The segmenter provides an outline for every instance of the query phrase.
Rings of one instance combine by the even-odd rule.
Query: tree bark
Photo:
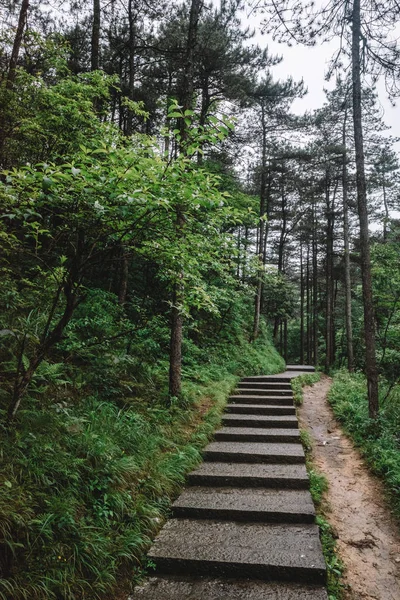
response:
[[[317,223],[316,216],[316,203],[314,197],[313,201],[312,214],[312,293],[311,301],[312,307],[312,339],[313,343],[312,350],[312,357],[310,363],[312,361],[314,365],[318,365],[319,358],[318,349],[318,245],[316,227]]]
[[[352,316],[351,293],[351,273],[350,258],[349,235],[348,193],[347,155],[346,146],[346,136],[347,114],[347,109],[344,116],[342,136],[343,152],[342,177],[343,213],[344,241],[344,257],[345,279],[345,310],[346,332],[347,355],[348,371],[354,372],[354,358],[353,339]]]
[[[304,364],[304,276],[303,253],[303,247],[301,243],[300,248],[300,364]]]
[[[24,31],[27,20],[27,16],[29,7],[29,0],[23,0],[20,11],[18,23],[13,45],[9,66],[6,85],[7,89],[12,89],[15,79],[16,73],[16,69],[18,61]]]
[[[169,382],[169,395],[175,397],[179,396],[181,392],[182,353],[183,329],[183,319],[181,303],[183,294],[183,288],[182,284],[176,284],[174,289],[173,298],[173,304],[171,314],[171,326],[170,349]]]
[[[93,0],[93,22],[92,27],[91,50],[91,71],[99,70],[100,41],[100,21],[101,17],[100,0]]]
[[[181,272],[180,277],[181,282],[175,284],[173,292],[173,303],[171,315],[170,356],[169,383],[169,392],[170,396],[179,396],[181,391],[182,350],[183,330],[183,320],[182,309],[184,290],[183,281],[185,273]],[[192,108],[194,87],[194,55],[196,43],[199,17],[204,2],[201,0],[192,0],[189,19],[189,25],[187,41],[184,80],[181,103],[184,111]],[[178,205],[176,213],[177,214],[176,223],[176,233],[178,238],[184,236],[184,226],[185,220],[184,207]],[[185,152],[185,147],[187,136],[187,131],[184,119],[181,119],[181,152]]]
[[[326,230],[326,355],[325,366],[327,371],[329,371],[333,362],[332,349],[332,339],[333,329],[332,325],[333,313],[333,231],[333,213],[330,195],[330,177],[328,169],[326,173],[325,186],[326,214],[327,221]]]
[[[137,12],[135,0],[129,0],[128,5],[129,40],[129,77],[128,86],[129,92],[128,96],[130,100],[134,100],[135,88],[135,60],[136,38],[136,24]],[[134,115],[130,109],[127,110],[126,133],[128,136],[132,135],[133,129],[133,119]]]
[[[118,301],[121,306],[123,306],[126,304],[128,287],[129,265],[127,255],[123,246],[122,246],[121,250],[120,265],[120,276],[118,294]]]
[[[311,340],[312,342],[311,329],[311,306],[310,302],[311,298],[310,281],[310,250],[309,243],[307,243],[306,266],[306,337],[307,345],[306,343],[307,355],[307,364],[311,364],[311,353],[312,347]]]
[[[71,319],[75,309],[78,304],[77,294],[73,291],[74,285],[72,277],[65,285],[64,294],[65,292],[66,302],[63,314],[54,328],[50,331],[45,330],[44,336],[39,345],[30,362],[29,367],[24,374],[20,378],[16,378],[14,389],[13,398],[8,410],[8,421],[10,422],[14,419],[19,408],[22,399],[26,393],[31,382],[39,366],[46,357],[50,349],[61,340],[63,332]],[[51,314],[47,325],[50,325]],[[56,301],[58,301],[59,294],[58,293]]]
[[[384,223],[383,236],[384,243],[388,242],[387,241],[388,233],[388,224],[390,219],[389,208],[387,198],[387,196],[385,178],[385,172],[383,172],[382,177],[382,182],[383,198],[385,213]]]
[[[375,326],[372,287],[370,250],[367,201],[362,119],[360,43],[361,37],[361,15],[360,0],[354,0],[352,20],[352,80],[353,102],[353,118],[355,145],[357,197],[359,222],[360,226],[360,253],[364,310],[364,328],[366,368],[368,391],[369,414],[371,419],[376,419],[379,411],[378,378],[375,343]]]
[[[258,277],[255,301],[255,305],[253,331],[252,337],[253,341],[257,339],[259,332],[259,328],[261,308],[261,300],[263,293],[264,256],[265,217],[266,213],[266,187],[267,137],[266,114],[265,107],[262,103],[261,108],[262,140],[262,156],[261,171],[260,194],[260,218],[258,230],[258,246],[257,250],[258,256]]]

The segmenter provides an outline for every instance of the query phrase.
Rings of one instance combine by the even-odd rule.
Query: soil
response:
[[[320,382],[304,389],[304,404],[299,410],[300,427],[307,430],[314,441],[313,458],[316,468],[328,478],[329,489],[326,495],[327,512],[326,517],[337,536],[338,552],[346,567],[344,582],[348,588],[345,594],[346,600],[400,600],[400,531],[398,523],[394,520],[386,500],[382,482],[369,472],[358,452],[336,422],[331,409],[326,399],[331,383],[330,377],[323,377]]]

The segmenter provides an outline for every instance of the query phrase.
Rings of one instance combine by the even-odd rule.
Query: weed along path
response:
[[[326,497],[329,512],[328,518],[338,537],[338,549],[346,568],[345,582],[349,587],[346,598],[350,600],[400,600],[400,540],[399,529],[391,515],[384,498],[384,491],[381,482],[368,471],[356,449],[337,424],[326,398],[332,380],[325,377],[311,387],[304,388],[304,402],[299,411],[300,427],[308,430],[314,442],[313,456],[315,467],[328,478],[329,487]]]
[[[188,486],[172,506],[172,516],[158,535],[148,555],[155,566],[155,574],[133,592],[133,600],[328,600],[325,587],[326,571],[310,492],[303,448],[301,444],[290,382],[292,378],[302,373],[304,368],[293,369],[277,376],[248,377],[238,384],[238,388],[229,400],[223,420],[223,426],[203,452],[204,462],[188,476]]]

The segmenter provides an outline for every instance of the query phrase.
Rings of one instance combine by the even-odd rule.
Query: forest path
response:
[[[315,466],[328,478],[329,488],[326,497],[330,510],[328,519],[338,537],[338,549],[346,567],[345,582],[349,587],[345,597],[349,600],[400,600],[400,531],[387,505],[383,484],[368,471],[359,453],[338,425],[327,401],[327,396],[332,380],[324,376],[321,381],[310,387],[304,389],[304,403],[298,412],[301,429],[307,429],[314,441],[313,455]]]
[[[156,538],[147,556],[154,564],[155,574],[135,589],[133,599],[141,600],[328,600],[325,588],[326,572],[310,490],[300,438],[290,379],[314,367],[298,366],[282,374],[244,378],[230,397],[222,421],[222,428],[215,432],[214,440],[203,451],[204,462],[188,475],[188,485],[171,507],[171,516]]]

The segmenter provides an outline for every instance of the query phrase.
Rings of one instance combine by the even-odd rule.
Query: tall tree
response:
[[[100,41],[101,19],[101,11],[100,0],[93,0],[93,18],[92,27],[91,50],[91,70],[93,71],[99,69],[100,61]]]
[[[9,68],[7,78],[7,88],[11,89],[13,85],[15,79],[18,60],[23,37],[24,30],[26,25],[29,6],[30,0],[23,0],[21,6],[20,10],[18,23],[15,35],[9,64]]]
[[[174,287],[172,302],[171,319],[170,356],[169,381],[169,394],[174,397],[179,396],[181,389],[182,353],[183,329],[183,315],[182,308],[184,291],[183,286],[184,273],[180,273],[180,277],[181,281],[177,282]],[[191,111],[193,102],[194,82],[194,60],[199,18],[203,5],[203,0],[191,0],[188,28],[183,86],[181,92],[180,103],[183,108],[183,114]],[[184,207],[178,205],[176,209],[176,230],[178,237],[182,237],[184,233],[185,218]],[[187,126],[186,119],[181,119],[181,129],[180,136],[181,151],[185,153],[187,138]]]
[[[360,256],[362,276],[364,311],[365,365],[368,386],[369,413],[371,418],[376,418],[379,410],[378,387],[378,376],[375,346],[375,328],[371,276],[371,267],[365,169],[361,91],[361,74],[369,73],[375,82],[382,73],[385,77],[388,89],[392,94],[399,93],[398,80],[398,62],[400,55],[400,48],[392,36],[400,10],[397,0],[393,0],[380,4],[372,0],[365,0],[361,6],[361,0],[353,0],[352,4],[344,0],[338,3],[334,0],[327,0],[320,6],[315,6],[315,2],[305,2],[301,4],[294,0],[256,0],[252,6],[266,9],[268,15],[264,22],[266,29],[275,33],[280,40],[315,45],[317,39],[327,40],[337,36],[341,39],[340,48],[332,59],[331,72],[342,65],[343,56],[347,52],[351,59],[354,139],[356,159],[356,172],[357,200],[360,231]]]
[[[360,227],[360,252],[364,308],[364,329],[367,383],[368,387],[369,411],[371,418],[377,418],[379,409],[378,382],[378,374],[376,358],[375,327],[374,307],[373,302],[369,232],[367,198],[362,117],[361,82],[361,41],[362,37],[361,20],[361,9],[360,0],[354,0],[352,15],[352,82],[353,118],[356,166],[356,176],[358,211]]]

